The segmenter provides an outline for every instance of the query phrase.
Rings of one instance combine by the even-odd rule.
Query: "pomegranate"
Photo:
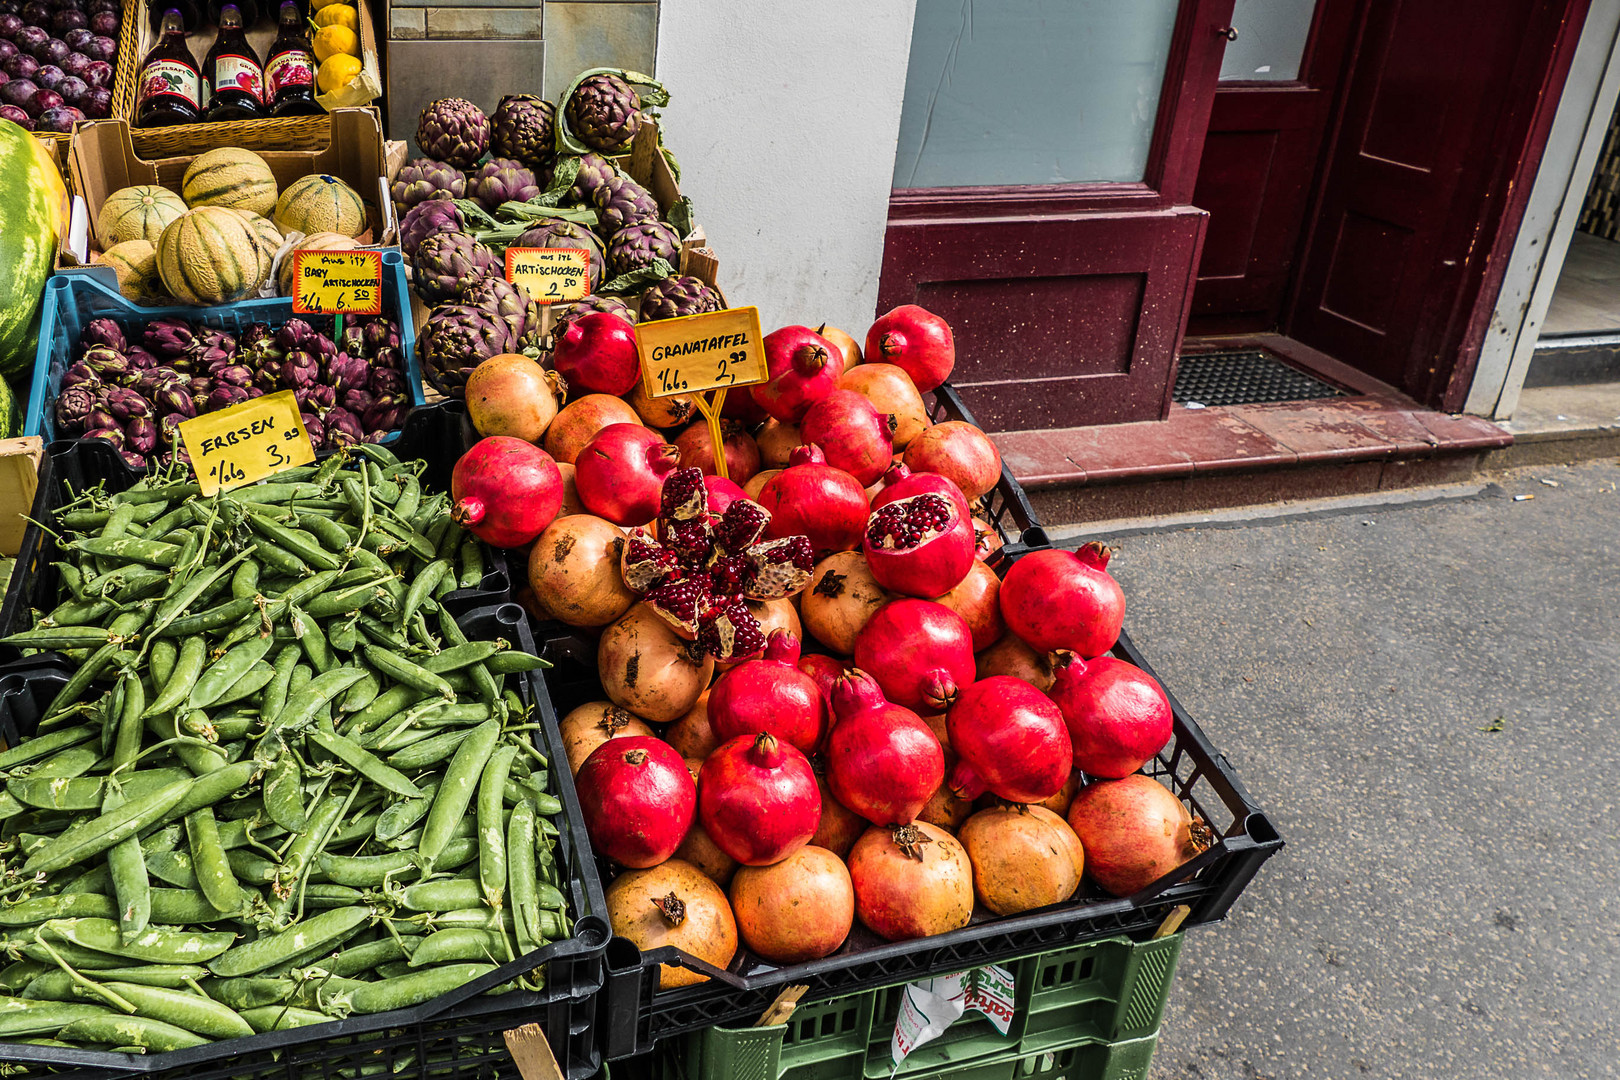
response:
[[[665,429],[682,427],[698,416],[697,406],[691,396],[684,395],[656,398],[649,397],[639,379],[623,398],[643,423],[650,427]]]
[[[888,363],[900,367],[908,374],[918,390],[925,393],[935,389],[949,377],[954,366],[955,356],[953,336],[945,320],[916,305],[902,305],[881,316],[868,331],[864,353],[867,363]]]
[[[853,337],[843,330],[823,322],[815,331],[837,348],[842,355],[846,371],[862,363],[863,359],[860,347]]]
[[[712,728],[720,741],[767,731],[806,753],[814,752],[824,736],[827,725],[827,702],[813,678],[797,669],[800,647],[797,638],[780,629],[770,634],[762,658],[741,663],[717,678],[711,690],[708,709]]]
[[[760,454],[758,446],[742,425],[736,421],[722,420],[727,475],[734,483],[743,484],[760,469]],[[706,420],[689,425],[675,437],[674,444],[680,449],[680,465],[684,468],[697,468],[706,474],[716,473],[713,442]]]
[[[802,621],[806,629],[818,642],[842,656],[853,655],[857,635],[877,611],[893,598],[876,581],[863,555],[859,551],[838,552],[817,563],[812,573],[811,585],[800,596]]]
[[[832,693],[833,726],[826,743],[827,781],[837,800],[876,825],[906,824],[914,819],[944,778],[943,750],[933,732],[913,711],[885,700],[875,680],[857,669],[838,678]]]
[[[721,410],[721,415],[725,418],[737,421],[749,428],[757,427],[767,419],[768,415],[753,399],[750,393],[742,389],[737,392],[727,394]]]
[[[1001,478],[1001,457],[993,442],[977,427],[961,421],[946,421],[921,433],[905,448],[904,463],[914,472],[931,472],[939,474],[954,482],[971,501],[991,492]]]
[[[620,525],[629,526],[646,524],[657,516],[664,480],[679,467],[679,450],[663,441],[657,432],[637,424],[613,424],[601,430],[586,446],[576,461],[576,482],[581,497],[589,511]]]
[[[1036,805],[1042,806],[1061,816],[1066,816],[1075,796],[1082,785],[1083,777],[1079,769],[1073,769],[1062,787],[1056,794]]]
[[[578,514],[558,517],[541,533],[528,557],[528,582],[541,606],[554,618],[574,627],[602,627],[621,618],[635,602],[636,596],[625,585],[618,568],[625,535],[615,524],[593,515]]]
[[[923,493],[894,501],[872,512],[861,547],[875,579],[886,590],[924,599],[944,595],[963,581],[974,563],[972,531],[968,519],[950,499],[935,493]]]
[[[558,723],[571,774],[577,774],[585,759],[600,745],[615,738],[635,736],[654,736],[652,729],[639,718],[608,701],[594,701],[575,708]]]
[[[708,473],[702,478],[706,493],[708,509],[711,519],[718,519],[723,516],[732,503],[748,497],[741,487],[733,480]]]
[[[821,803],[812,767],[803,752],[768,732],[737,737],[722,743],[703,763],[699,778],[698,805],[701,823],[719,848],[745,866],[765,866],[779,861],[810,841],[820,824]]]
[[[927,492],[935,493],[949,498],[964,517],[972,517],[971,504],[954,482],[936,473],[923,472],[914,473],[902,462],[897,462],[886,471],[871,502],[873,510],[910,496]]]
[[[682,759],[669,745],[652,736],[628,736],[603,742],[585,758],[575,779],[584,822],[594,851],[626,867],[649,867],[668,859],[680,844],[692,822],[697,798],[695,787]]]
[[[481,362],[466,380],[465,401],[471,422],[481,436],[503,435],[538,444],[557,414],[565,390],[555,373],[546,371],[534,360],[520,354],[499,354]]]
[[[687,713],[679,718],[666,729],[664,737],[684,758],[694,758],[700,761],[708,756],[721,741],[714,732],[709,719],[707,706],[710,690],[705,690]]]
[[[756,432],[754,437],[759,449],[762,466],[777,469],[785,468],[789,463],[789,459],[793,449],[804,444],[797,424],[783,423],[771,418]]]
[[[976,675],[981,679],[994,675],[1003,675],[1018,678],[1045,692],[1053,685],[1054,677],[1052,666],[1047,656],[1036,652],[1015,635],[1006,634],[997,642],[976,655]]]
[[[848,473],[828,465],[820,448],[812,444],[798,447],[792,452],[790,466],[765,485],[758,500],[772,515],[768,535],[773,537],[806,535],[819,556],[858,548],[869,516],[868,502],[863,487]]]
[[[751,386],[749,390],[755,402],[774,419],[786,423],[798,423],[813,404],[835,389],[844,370],[843,354],[837,347],[815,332],[804,326],[787,326],[774,331],[765,337],[763,343],[769,377],[766,382]]]
[[[620,398],[602,394],[590,394],[579,398],[563,407],[546,431],[544,449],[560,463],[575,464],[581,451],[602,429],[615,424],[639,424],[640,420],[635,411]]]
[[[974,652],[985,649],[999,641],[1005,629],[999,606],[1000,578],[983,562],[973,561],[965,578],[955,588],[935,599],[936,603],[952,610],[962,617],[970,629]]]
[[[769,601],[748,601],[748,609],[758,622],[763,635],[768,640],[770,635],[778,631],[785,632],[797,640],[803,641],[803,632],[796,606],[791,598],[785,598]]]
[[[722,889],[690,863],[672,858],[659,866],[620,874],[607,887],[605,897],[613,933],[628,940],[644,953],[669,945],[721,969],[729,965],[737,949],[737,927],[728,901]],[[710,977],[688,968],[661,964],[659,989],[671,989],[707,981]]]
[[[587,512],[579,498],[575,476],[575,465],[566,463],[558,463],[559,472],[562,479],[563,491],[562,507],[559,512],[559,516],[565,516],[583,514]]]
[[[981,561],[988,561],[992,555],[1003,547],[1005,542],[994,526],[983,518],[976,516],[972,519],[975,537],[975,558]]]
[[[964,847],[949,833],[925,822],[898,826],[870,828],[855,844],[847,859],[856,901],[856,913],[862,923],[879,936],[891,941],[907,940],[949,932],[966,926],[972,915],[974,899],[971,867]]]
[[[457,461],[450,480],[454,520],[480,539],[496,547],[511,548],[532,542],[557,516],[563,498],[562,479],[553,458],[533,444],[508,436],[491,436],[480,440]]]
[[[875,363],[861,365],[844,373],[838,384],[839,388],[854,391],[868,398],[878,412],[895,416],[895,426],[892,438],[894,450],[902,451],[931,424],[926,406],[918,390],[904,370],[892,364]]]
[[[822,654],[805,654],[800,656],[796,665],[800,671],[812,679],[830,708],[832,686],[846,669],[842,661],[836,658]]]
[[[964,798],[952,790],[948,781],[941,784],[918,815],[919,820],[953,833],[975,812],[973,800]],[[945,755],[947,774],[954,768],[957,760],[955,753],[947,749]]]
[[[1001,613],[1008,627],[1037,652],[1070,651],[1088,659],[1107,653],[1116,642],[1123,623],[1125,600],[1122,590],[1106,570],[1111,553],[1100,543],[1091,543],[1076,552],[1053,549],[1032,552],[1017,561],[1006,573],[1000,593]]]
[[[700,652],[692,642],[682,640],[668,623],[644,604],[638,604],[603,632],[598,648],[597,663],[604,691],[613,702],[653,723],[669,723],[688,712],[711,679],[714,660]]]
[[[898,599],[880,608],[855,637],[854,665],[874,677],[888,700],[911,710],[942,712],[955,700],[959,689],[973,682],[974,666],[971,631],[963,618],[943,605],[918,599]]]
[[[618,395],[627,394],[640,380],[640,364],[634,325],[612,312],[594,312],[570,321],[562,332],[554,336],[553,365],[573,390]]]
[[[1079,887],[1085,858],[1081,843],[1063,818],[1042,806],[1021,807],[993,807],[979,811],[966,820],[957,833],[972,866],[975,895],[984,906],[997,915],[1012,915],[1069,900]]]
[[[1063,714],[1073,744],[1074,766],[1092,777],[1117,779],[1134,773],[1161,750],[1172,736],[1172,711],[1168,700],[1158,682],[1137,666],[1110,656],[1099,656],[1087,662],[1070,657],[1058,665],[1054,684],[1048,693]]]
[[[748,498],[757,501],[761,492],[766,484],[783,470],[768,467],[768,469],[763,469],[748,480],[743,486],[744,493]]]
[[[824,773],[818,766],[817,781],[821,799],[821,822],[810,844],[832,851],[841,858],[847,857],[849,850],[870,825],[865,819],[839,802],[832,794]]]
[[[1156,780],[1140,773],[1115,780],[1099,780],[1082,788],[1069,808],[1068,822],[1078,836],[1086,854],[1087,872],[1101,888],[1116,897],[1128,896],[1146,887],[1203,851],[1214,837],[1202,819],[1194,819],[1178,798]]]
[[[826,456],[828,464],[848,472],[865,488],[874,483],[892,464],[894,419],[879,412],[865,397],[852,391],[835,389],[813,404],[800,422],[801,436],[805,442],[819,445]]]
[[[685,838],[675,853],[674,858],[686,861],[723,888],[729,885],[740,864],[717,845],[704,828],[701,821],[694,821]]]
[[[962,759],[951,775],[951,787],[966,798],[974,798],[986,790],[1011,803],[1041,802],[1061,789],[1072,768],[1072,751],[1061,713],[1045,695],[1020,679],[994,675],[964,688],[946,716],[951,745]]]
[[[739,869],[729,891],[742,942],[758,956],[777,964],[794,964],[820,959],[836,951],[847,937],[854,921],[854,894],[849,871],[838,855],[821,847],[805,846],[772,865]]]

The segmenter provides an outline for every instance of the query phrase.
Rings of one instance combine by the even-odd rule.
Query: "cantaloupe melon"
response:
[[[240,214],[226,207],[204,206],[188,212],[165,229],[157,245],[158,272],[168,292],[181,301],[194,304],[220,304],[251,298],[271,269],[256,231]]]
[[[295,260],[293,255],[299,250],[328,250],[332,251],[355,250],[361,246],[355,239],[338,233],[323,232],[310,235],[297,242],[293,250],[288,252],[281,265],[278,275],[278,284],[282,295],[291,295]]]
[[[137,238],[114,245],[101,254],[99,261],[112,267],[117,276],[119,291],[125,298],[137,303],[148,303],[165,295],[164,287],[157,268],[156,245],[151,241]]]
[[[168,189],[157,185],[138,185],[115,190],[103,203],[97,218],[97,238],[105,248],[130,240],[143,239],[155,243],[166,226],[185,213],[187,206],[181,197]]]
[[[251,211],[239,210],[237,212],[247,220],[259,240],[267,261],[273,261],[275,253],[281,246],[283,242],[282,234],[269,219]]]
[[[340,178],[324,174],[313,174],[294,181],[281,193],[275,208],[274,221],[284,233],[296,230],[304,233],[335,232],[351,237],[359,236],[367,227],[365,208],[360,196]]]
[[[272,171],[262,157],[248,150],[237,148],[219,148],[201,154],[188,166],[182,180],[181,193],[189,207],[221,206],[247,210],[267,216],[275,209],[278,191]]]

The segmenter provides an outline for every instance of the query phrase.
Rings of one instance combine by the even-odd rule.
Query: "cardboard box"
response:
[[[43,440],[37,436],[0,440],[0,555],[15,556],[19,553],[28,522],[26,517],[31,513],[38,482],[38,471],[42,460]]]
[[[138,8],[142,6],[142,0],[124,0],[122,6],[117,51],[113,61],[114,71],[110,117],[116,118],[130,115],[135,94],[139,63],[144,54],[139,52],[137,26]],[[36,132],[35,136],[47,145],[61,170],[66,171],[71,135],[52,132]]]

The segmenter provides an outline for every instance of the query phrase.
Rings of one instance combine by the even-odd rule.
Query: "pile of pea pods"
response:
[[[30,736],[0,753],[0,943],[0,1040],[150,1053],[419,1005],[570,933],[565,891],[553,847],[558,813],[526,698],[506,683],[545,663],[500,641],[468,640],[439,597],[483,573],[476,545],[453,521],[448,497],[422,491],[419,462],[401,463],[385,448],[369,445],[208,498],[182,473],[153,474],[123,492],[83,491],[55,516],[63,601],[5,644],[64,653],[77,666]],[[502,986],[538,989],[540,970]]]

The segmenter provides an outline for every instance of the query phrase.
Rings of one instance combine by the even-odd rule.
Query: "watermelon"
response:
[[[24,427],[18,401],[27,402],[27,386],[14,389],[6,380],[0,378],[0,439],[19,437],[23,434]]]
[[[31,369],[35,358],[40,303],[44,285],[53,268],[58,237],[66,227],[69,203],[65,185],[44,144],[14,122],[0,120],[0,217],[0,317],[0,376],[10,377]]]

